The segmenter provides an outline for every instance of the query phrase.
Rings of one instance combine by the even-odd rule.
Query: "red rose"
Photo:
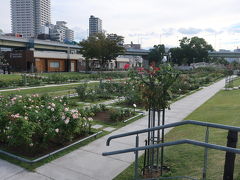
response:
[[[136,69],[140,72],[144,70],[144,68],[142,67],[140,67]]]
[[[129,69],[130,65],[131,64],[125,64],[124,67],[125,70]]]
[[[160,71],[160,68],[159,67],[155,67],[154,70],[156,71]]]

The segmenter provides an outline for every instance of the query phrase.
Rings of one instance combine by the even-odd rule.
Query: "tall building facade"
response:
[[[102,29],[102,20],[100,18],[96,17],[95,18],[92,14],[89,19],[89,36],[90,36],[94,35],[98,33],[102,33],[103,32]]]
[[[46,25],[46,24],[51,22],[50,0],[11,0],[11,9],[12,29],[12,33],[18,34],[22,34],[24,38],[37,37],[37,35],[41,33],[41,27]]]
[[[65,25],[68,24],[64,21],[58,21],[57,20],[56,25],[49,25],[50,33],[50,39],[55,41],[64,42],[70,42],[74,41],[74,31],[70,29]]]

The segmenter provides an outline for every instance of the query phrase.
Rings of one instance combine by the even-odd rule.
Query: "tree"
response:
[[[178,48],[174,48],[170,49],[170,51],[172,54],[172,60],[176,62],[180,65],[185,63],[189,65],[192,63],[201,62],[208,62],[209,60],[208,55],[208,51],[212,51],[213,50],[212,46],[208,44],[205,40],[206,39],[200,38],[195,36],[190,39],[186,37],[182,38],[184,39],[179,40],[180,43],[180,47]]]
[[[212,46],[208,44],[205,40],[206,39],[200,38],[195,36],[190,39],[189,39],[185,37],[181,40],[180,41],[180,47],[182,48],[185,58],[187,58],[187,63],[189,64],[199,62],[206,62],[209,60],[208,57],[208,51],[212,51],[213,50]]]
[[[101,33],[99,34],[94,35],[96,36],[91,36],[86,40],[84,40],[78,44],[82,47],[81,48],[80,52],[86,60],[88,65],[89,60],[91,59],[95,59],[99,60],[100,68],[102,70],[105,68],[107,68],[107,66],[112,60],[116,60],[117,56],[122,53],[124,53],[125,50],[123,46],[119,45],[123,40],[123,38],[122,36],[118,36],[113,39],[111,39],[105,36],[106,35]]]
[[[181,48],[177,47],[178,48],[171,48],[169,49],[169,53],[171,53],[171,59],[170,59],[172,63],[180,65],[184,62],[183,61],[184,57],[183,52]]]
[[[165,53],[165,46],[162,44],[158,44],[160,45],[154,45],[153,49],[150,49],[150,54],[149,52],[148,58],[150,63],[153,62],[155,62],[155,64],[159,64],[161,63]]]
[[[211,57],[210,60],[211,63],[221,64],[226,66],[226,65],[230,64],[225,58],[221,57]]]

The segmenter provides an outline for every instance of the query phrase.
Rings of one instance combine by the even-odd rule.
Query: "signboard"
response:
[[[10,53],[10,58],[13,59],[22,58],[23,57],[22,53]]]

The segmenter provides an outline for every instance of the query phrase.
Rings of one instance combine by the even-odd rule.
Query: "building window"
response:
[[[50,68],[60,68],[60,63],[58,62],[50,62]]]

